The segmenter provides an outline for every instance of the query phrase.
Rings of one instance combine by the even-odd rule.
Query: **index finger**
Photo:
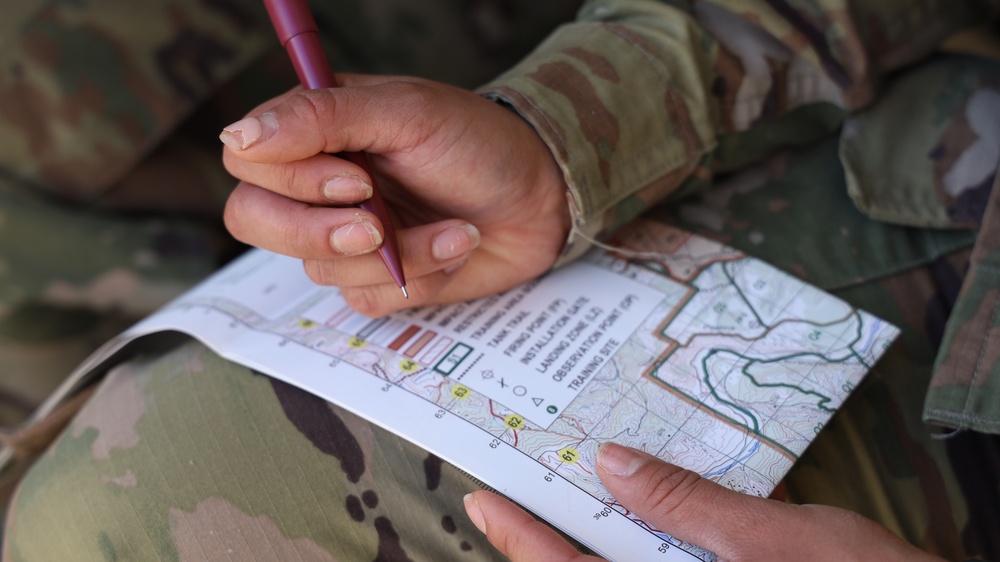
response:
[[[426,93],[435,87],[428,82],[414,78],[373,78],[360,75],[347,75],[345,82],[351,86],[329,89],[295,90],[268,102],[266,109],[253,112],[243,119],[224,128],[219,137],[234,155],[243,160],[265,163],[285,163],[299,160],[321,153],[357,152],[373,150],[377,152],[388,150],[399,145],[402,132],[421,116],[423,107],[429,97]]]
[[[488,540],[513,562],[597,562],[597,558],[582,554],[560,536],[550,527],[507,500],[487,491],[476,491],[466,496],[464,502],[468,514],[479,530],[487,535]]]
[[[337,73],[336,77],[339,83],[339,87],[353,87],[372,86],[389,82],[419,82],[424,80],[416,77],[389,75],[378,75],[347,73]],[[287,99],[291,96],[305,90],[302,86],[295,86],[287,91],[258,105],[248,112],[245,116],[257,116],[267,111]]]

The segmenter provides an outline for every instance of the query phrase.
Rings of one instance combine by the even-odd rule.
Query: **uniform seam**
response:
[[[928,408],[927,413],[941,418],[956,421],[969,422],[973,422],[978,424],[994,426],[1000,426],[1000,420],[994,420],[978,415],[971,415],[964,413],[959,414],[952,411],[939,408]]]
[[[969,385],[969,391],[967,395],[965,406],[963,408],[963,412],[967,415],[970,411],[973,394],[981,375],[982,371],[982,365],[985,358],[985,354],[987,347],[988,338],[984,335],[976,365],[972,378]],[[997,311],[1000,310],[1000,295],[999,293],[994,302],[989,318],[997,317]]]

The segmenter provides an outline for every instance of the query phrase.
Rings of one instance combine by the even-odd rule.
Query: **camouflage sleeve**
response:
[[[0,23],[0,171],[17,182],[75,200],[93,201],[121,180],[215,90],[276,45],[272,31],[258,22],[266,21],[262,4],[245,0],[229,2],[192,2],[188,0],[153,0],[123,3],[112,0],[97,0],[83,3],[28,0],[5,7]]]
[[[563,26],[516,67],[480,89],[480,93],[510,105],[534,126],[553,152],[567,179],[574,229],[561,262],[575,258],[589,246],[585,241],[601,238],[679,188],[689,178],[699,179],[767,154],[779,146],[804,142],[836,128],[845,114],[871,101],[881,74],[923,57],[952,31],[995,16],[1000,3],[994,0],[960,2],[901,0],[874,2],[787,0],[703,0],[696,2],[640,0],[593,0],[585,3],[574,23]],[[790,136],[772,128],[785,117],[796,120]],[[802,110],[815,110],[821,117],[805,115]]]
[[[926,422],[950,427],[965,428],[987,433],[1000,433],[1000,319],[1000,188],[995,181],[962,287],[949,318],[934,368],[934,373],[926,399],[923,417]]]

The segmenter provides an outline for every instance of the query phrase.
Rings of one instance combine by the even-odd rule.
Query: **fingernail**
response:
[[[480,235],[478,229],[473,225],[466,223],[451,227],[436,235],[432,242],[432,256],[439,261],[447,261],[467,254],[476,248],[480,242]]]
[[[351,174],[343,174],[327,179],[322,186],[323,195],[328,200],[335,203],[346,202],[355,202],[367,200],[373,195],[373,190],[372,186],[365,182],[358,176]]]
[[[367,253],[377,248],[382,242],[382,236],[372,223],[366,220],[359,219],[339,227],[331,234],[331,243],[334,249],[345,255],[353,255]]]
[[[648,456],[633,449],[609,442],[605,442],[599,446],[597,458],[597,465],[608,473],[624,478],[630,477],[642,466],[651,460]]]
[[[224,128],[219,139],[228,146],[236,150],[243,150],[272,136],[279,126],[273,113],[267,112],[257,117],[247,117]]]
[[[476,500],[471,493],[465,495],[463,499],[465,508],[470,519],[479,531],[485,534],[486,533],[485,520],[482,512]]]

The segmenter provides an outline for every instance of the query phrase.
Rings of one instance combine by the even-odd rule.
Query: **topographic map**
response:
[[[130,331],[135,335],[171,328],[193,334],[225,356],[323,396],[417,442],[524,505],[608,558],[656,557],[660,560],[714,560],[711,553],[681,542],[635,518],[605,491],[593,469],[598,444],[609,440],[639,448],[743,493],[767,496],[898,333],[894,327],[768,265],[715,242],[661,225],[645,223],[624,233],[618,242],[633,259],[596,249],[580,261],[506,293],[472,302],[410,310],[387,318],[370,319],[349,310],[336,289],[313,285],[297,261],[255,249]]]

